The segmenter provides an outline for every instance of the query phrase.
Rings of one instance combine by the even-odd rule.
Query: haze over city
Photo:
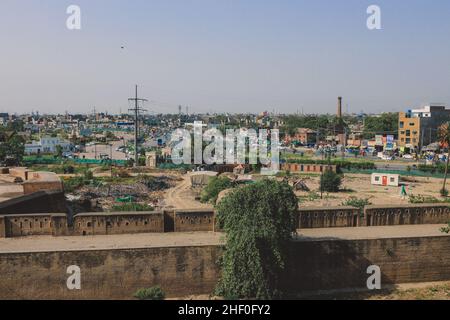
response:
[[[0,112],[21,113],[35,111],[53,113],[73,112],[88,113],[95,107],[98,111],[123,112],[128,108],[127,98],[133,95],[133,85],[139,83],[141,95],[149,99],[148,110],[158,113],[176,113],[178,105],[189,106],[191,112],[258,112],[266,110],[284,113],[334,113],[336,96],[344,95],[344,111],[356,112],[398,111],[430,102],[450,103],[450,74],[448,33],[450,29],[450,1],[375,1],[381,9],[382,30],[368,30],[366,26],[367,8],[374,1],[276,1],[175,1],[45,1],[3,0],[0,4],[0,36],[2,40],[0,66]],[[81,7],[83,29],[71,31],[66,28],[66,8],[73,3]]]

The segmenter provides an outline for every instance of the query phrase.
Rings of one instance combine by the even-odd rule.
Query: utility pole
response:
[[[139,124],[138,119],[140,110],[141,111],[147,111],[139,107],[139,102],[144,102],[149,101],[146,99],[138,98],[138,87],[136,84],[135,89],[135,98],[131,98],[127,99],[130,101],[134,101],[135,105],[135,107],[131,109],[129,109],[129,111],[133,111],[135,116],[135,135],[134,140],[135,158],[134,167],[138,166],[139,159],[138,148],[138,135],[139,129],[138,131]]]

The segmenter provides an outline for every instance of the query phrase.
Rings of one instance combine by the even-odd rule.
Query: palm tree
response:
[[[449,148],[450,144],[450,122],[449,122],[442,124],[438,129],[438,138],[441,145],[441,148]],[[441,191],[442,196],[447,194],[446,185],[447,176],[448,172],[449,161],[450,151],[446,158],[445,172],[444,177],[443,187]]]

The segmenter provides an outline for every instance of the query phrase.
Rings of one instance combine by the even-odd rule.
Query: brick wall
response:
[[[169,296],[184,296],[192,294],[211,294],[219,278],[220,270],[217,262],[224,250],[221,246],[180,247],[57,252],[27,253],[0,253],[0,299],[130,299],[136,290],[160,284]],[[347,240],[325,240],[293,241],[290,250],[291,259],[287,266],[284,281],[287,290],[297,293],[321,290],[365,288],[368,277],[367,268],[372,265],[377,265],[381,268],[382,286],[402,283],[450,281],[450,236],[383,239]],[[69,291],[66,287],[66,268],[71,265],[78,265],[81,269],[82,290]]]
[[[177,232],[205,231],[214,231],[214,220],[215,213],[211,210],[175,210],[174,215],[174,231]]]
[[[158,232],[164,232],[164,216],[162,212],[124,212],[110,213],[107,212],[103,213],[87,213],[79,214],[74,217],[74,235],[95,235],[118,234],[149,233]]]
[[[285,279],[287,288],[296,292],[322,290],[356,288],[366,288],[366,282],[368,278],[367,268],[372,265],[378,265],[381,270],[381,280],[382,286],[403,283],[442,281],[450,281],[450,237],[446,236],[439,237],[428,237],[406,238],[354,240],[332,240],[300,241],[293,243],[291,254],[293,258]]]
[[[377,206],[366,206],[364,211],[365,213],[365,219],[367,226],[394,225],[417,224],[444,224],[450,222],[450,205],[442,204],[405,204],[407,205]]]
[[[319,228],[342,227],[354,227],[358,226],[359,216],[359,208],[340,206],[342,207],[303,207],[298,210],[298,229],[309,228]]]
[[[9,215],[0,217],[0,230],[0,237],[17,237],[41,235],[49,235],[60,236],[67,235],[67,218],[66,214],[29,214],[25,215]]]
[[[331,170],[331,171],[336,172],[337,169],[336,165],[311,164],[304,164],[290,163],[286,163],[281,166],[282,170],[293,172],[317,173],[319,173]]]
[[[209,246],[185,247],[130,249],[84,251],[53,252],[31,253],[14,253],[0,254],[0,299],[132,299],[135,292],[139,289],[160,285],[168,296],[181,296],[198,293],[212,294],[220,271],[217,261],[222,251],[221,247]],[[68,290],[66,284],[68,276],[66,268],[74,264],[81,268],[81,290]]]

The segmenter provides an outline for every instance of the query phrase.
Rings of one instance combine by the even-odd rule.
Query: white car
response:
[[[384,155],[380,158],[383,160],[386,160],[391,161],[389,160],[394,160],[394,157],[389,155]]]
[[[401,157],[404,159],[414,159],[414,157],[410,154],[405,154]]]

